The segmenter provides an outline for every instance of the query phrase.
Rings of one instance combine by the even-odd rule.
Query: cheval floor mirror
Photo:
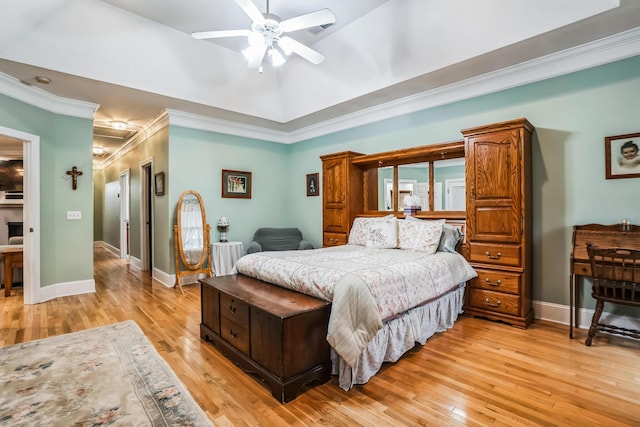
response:
[[[188,276],[195,276],[197,280],[199,274],[206,274],[208,278],[213,276],[210,253],[210,226],[207,222],[202,198],[198,192],[191,190],[187,190],[181,194],[177,206],[177,220],[174,226],[175,270],[176,280],[174,288],[178,287],[184,295],[181,278]]]

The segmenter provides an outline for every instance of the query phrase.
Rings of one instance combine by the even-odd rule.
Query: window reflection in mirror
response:
[[[434,162],[434,178],[436,190],[434,194],[434,198],[435,210],[458,211],[463,211],[466,209],[465,176],[465,169],[464,158],[458,159],[442,160]]]

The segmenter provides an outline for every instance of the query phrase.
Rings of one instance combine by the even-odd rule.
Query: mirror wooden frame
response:
[[[177,218],[174,227],[175,272],[176,280],[174,287],[179,287],[180,291],[184,294],[181,281],[181,277],[197,274],[207,274],[207,278],[213,276],[210,252],[210,226],[206,221],[206,215],[202,198],[199,193],[193,190],[187,190],[182,193],[177,204]],[[198,263],[192,264],[188,261],[184,250],[181,223],[182,225],[182,211],[184,200],[189,195],[194,196],[198,201],[202,217],[203,233],[203,249]],[[181,271],[181,266],[185,268]]]
[[[365,215],[377,215],[392,213],[398,216],[404,216],[404,212],[399,205],[397,197],[393,199],[393,207],[389,210],[372,209],[371,206],[378,206],[378,169],[384,167],[393,167],[393,187],[392,194],[399,194],[399,179],[398,166],[418,163],[428,163],[429,177],[429,188],[434,188],[435,179],[434,172],[434,163],[442,160],[465,159],[465,144],[464,140],[448,142],[402,149],[354,157],[351,163],[363,170],[363,203]],[[428,219],[428,218],[466,219],[466,210],[458,211],[435,210],[434,191],[429,191],[429,210],[417,211],[412,216]],[[370,185],[374,181],[377,185]]]

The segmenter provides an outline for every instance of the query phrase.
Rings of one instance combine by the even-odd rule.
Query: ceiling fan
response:
[[[248,61],[248,68],[262,70],[262,65],[265,55],[269,55],[272,65],[277,66],[281,65],[286,61],[285,56],[295,53],[314,64],[319,64],[325,59],[323,55],[290,37],[283,34],[315,26],[322,26],[335,23],[336,19],[335,15],[330,9],[323,9],[282,21],[278,16],[269,13],[269,0],[264,15],[251,0],[233,0],[239,5],[252,21],[251,29],[237,30],[227,30],[194,32],[191,36],[197,39],[205,39],[243,36],[248,38],[249,47],[242,51]]]

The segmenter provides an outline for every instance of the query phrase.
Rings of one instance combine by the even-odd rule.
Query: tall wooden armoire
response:
[[[362,154],[348,151],[320,156],[322,163],[322,178],[323,186],[321,190],[323,199],[323,247],[347,244],[350,228],[356,215],[363,211],[363,173],[361,169],[351,163],[351,159]]]
[[[466,182],[466,217],[469,260],[479,275],[469,283],[465,301],[465,313],[506,322],[514,326],[527,328],[533,320],[532,255],[532,211],[531,140],[533,127],[526,118],[463,130],[465,142]]]

